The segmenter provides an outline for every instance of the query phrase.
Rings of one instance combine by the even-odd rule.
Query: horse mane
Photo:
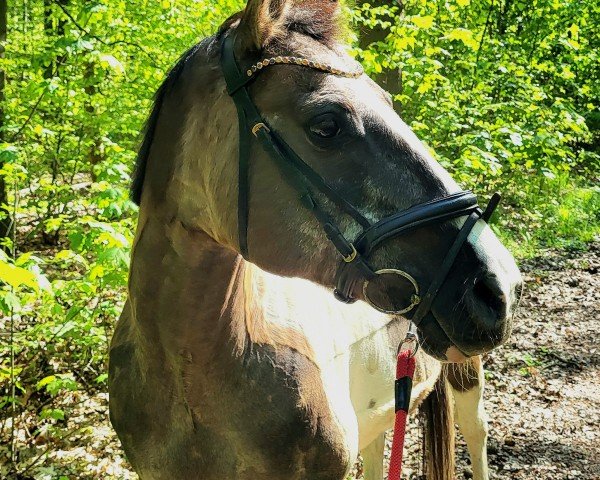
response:
[[[288,11],[282,27],[287,32],[296,32],[310,37],[324,44],[329,46],[338,39],[343,28],[337,11],[339,6],[336,0],[306,0]],[[148,159],[163,101],[174,86],[181,75],[186,64],[194,55],[202,45],[203,40],[186,51],[171,69],[155,94],[153,107],[143,129],[143,139],[137,155],[130,190],[130,199],[139,206],[140,204]],[[236,27],[244,12],[238,12],[227,19],[221,26],[216,35],[217,42],[230,29]],[[275,36],[273,40],[275,44],[280,39]]]
[[[148,159],[162,105],[165,98],[172,89],[179,78],[187,62],[196,52],[201,47],[201,42],[192,47],[182,55],[168,73],[166,78],[160,86],[154,96],[154,103],[150,115],[145,124],[143,131],[143,139],[137,155],[130,190],[130,198],[138,205],[140,205],[147,164]]]

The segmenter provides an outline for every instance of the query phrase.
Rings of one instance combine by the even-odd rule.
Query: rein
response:
[[[403,453],[405,439],[407,418],[409,409],[413,378],[415,370],[416,364],[415,356],[418,349],[418,338],[415,325],[411,323],[409,330],[403,342],[399,345],[397,356],[395,388],[395,419],[393,433],[392,446],[390,456],[390,464],[388,472],[388,480],[401,480]],[[414,347],[407,349],[403,348],[405,345],[414,343]]]

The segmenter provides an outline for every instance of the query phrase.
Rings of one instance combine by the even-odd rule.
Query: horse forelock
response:
[[[341,34],[345,28],[339,10],[338,2],[334,1],[313,1],[302,2],[298,7],[291,9],[286,19],[285,26],[288,31],[300,33],[308,36],[320,42],[328,45],[334,43],[340,39]]]

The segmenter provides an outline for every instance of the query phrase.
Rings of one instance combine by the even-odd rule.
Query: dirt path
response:
[[[486,396],[487,408],[491,418],[490,463],[496,478],[525,479],[600,479],[600,245],[596,244],[588,253],[569,257],[552,256],[523,267],[527,287],[511,342],[489,355],[486,362],[490,387]]]
[[[588,252],[569,255],[544,253],[544,258],[521,266],[527,284],[513,335],[509,343],[486,357],[485,365],[487,378],[486,407],[490,417],[489,457],[492,479],[545,480],[600,480],[600,244],[595,244]],[[114,434],[108,423],[107,396],[103,392],[88,398],[76,392],[69,401],[73,407],[66,427],[73,428],[72,433],[51,446],[40,444],[37,451],[23,452],[23,463],[31,466],[18,480],[63,478],[84,479],[133,479],[138,478],[129,468]],[[407,472],[412,479],[419,479],[419,429],[414,418],[409,431]],[[457,479],[471,478],[464,442],[459,438]],[[47,458],[36,460],[37,455],[46,450]]]
[[[544,258],[522,265],[526,286],[513,335],[507,344],[486,356],[485,365],[487,382],[485,398],[486,408],[490,418],[489,460],[491,479],[558,480],[565,479],[600,480],[600,244],[595,244],[588,252],[570,255],[547,254]],[[457,479],[472,478],[464,443],[461,439],[458,443],[459,466],[457,472]],[[418,430],[415,422],[411,429],[409,452],[413,452],[409,467],[418,472]]]

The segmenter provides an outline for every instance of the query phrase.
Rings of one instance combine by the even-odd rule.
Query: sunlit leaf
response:
[[[40,418],[45,419],[64,420],[65,416],[65,414],[64,410],[55,408],[47,408],[42,410],[40,414]]]
[[[472,31],[464,28],[455,28],[447,34],[444,38],[451,40],[459,40],[467,46],[473,49],[478,48],[478,42],[474,38]]]
[[[57,379],[55,375],[51,375],[46,377],[45,377],[38,381],[36,385],[36,389],[40,389],[44,387]]]
[[[0,281],[4,282],[13,287],[17,288],[23,285],[37,290],[40,288],[35,274],[21,267],[16,266],[4,260],[0,260]]]
[[[512,143],[517,146],[522,146],[523,144],[522,138],[521,134],[517,133],[518,132],[514,132],[510,134],[510,138]]]
[[[412,22],[418,27],[424,29],[426,29],[431,28],[434,22],[434,18],[431,16],[415,16],[411,18]]]
[[[102,54],[100,57],[100,61],[101,65],[105,68],[110,68],[118,74],[124,74],[125,70],[121,62],[118,61],[114,56],[107,54]]]

